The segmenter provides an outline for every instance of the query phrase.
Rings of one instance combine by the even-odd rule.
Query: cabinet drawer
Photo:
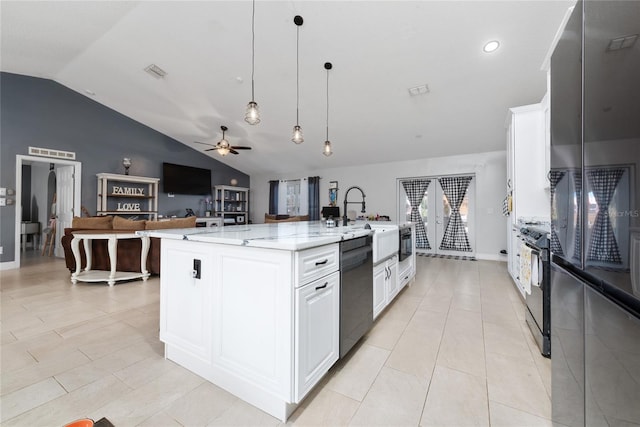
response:
[[[301,286],[308,282],[324,276],[325,275],[338,270],[339,266],[339,244],[332,244],[301,251],[296,253],[296,268],[297,286]]]

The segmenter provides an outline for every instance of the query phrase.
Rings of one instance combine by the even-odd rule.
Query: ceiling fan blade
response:
[[[232,148],[230,148],[229,151],[234,154],[236,154],[234,155],[240,154]]]
[[[230,148],[237,150],[251,150],[252,148],[253,147],[241,146],[233,146]]]
[[[203,150],[206,152],[207,151],[211,151],[218,150],[218,148],[216,147],[214,148],[207,149]]]
[[[194,141],[194,143],[202,144],[204,145],[215,146],[214,144],[206,143],[198,141]]]

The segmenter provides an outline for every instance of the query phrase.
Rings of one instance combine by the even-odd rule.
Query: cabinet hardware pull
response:
[[[328,282],[325,282],[324,285],[320,286],[318,286],[314,289],[317,290],[318,290],[326,288],[328,284]]]
[[[328,259],[324,259],[323,261],[316,262],[315,264],[316,266],[321,265],[323,265],[327,263],[328,261]]]

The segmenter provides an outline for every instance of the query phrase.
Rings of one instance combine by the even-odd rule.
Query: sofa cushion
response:
[[[146,220],[132,220],[124,218],[119,216],[115,216],[112,223],[113,229],[118,230],[145,230],[146,224]]]
[[[147,230],[165,229],[180,228],[191,228],[195,227],[196,221],[196,216],[191,216],[193,217],[170,219],[171,220],[155,221],[147,221],[145,228]]]
[[[113,217],[111,216],[99,216],[95,217],[73,217],[72,224],[71,228],[78,229],[97,230],[101,230],[112,229]]]

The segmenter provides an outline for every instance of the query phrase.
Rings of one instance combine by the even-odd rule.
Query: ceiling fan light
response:
[[[303,133],[301,128],[299,125],[295,125],[297,126],[294,126],[293,131],[292,141],[297,144],[301,144],[304,140]]]
[[[247,108],[244,121],[245,120],[248,124],[253,125],[259,124],[260,120],[260,116],[258,106],[256,102],[252,101],[250,101],[247,106]]]
[[[328,139],[324,144],[323,154],[328,157],[332,155],[333,154],[332,150],[331,143]]]

